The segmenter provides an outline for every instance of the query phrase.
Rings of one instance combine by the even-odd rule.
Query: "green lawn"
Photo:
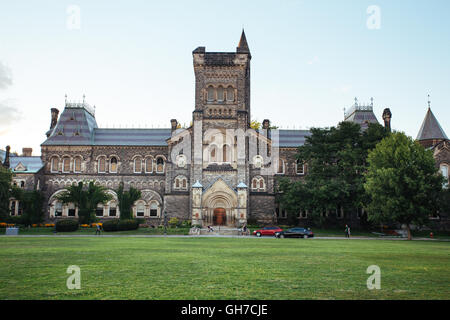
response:
[[[129,237],[109,238],[68,238],[48,237],[36,238],[0,237],[0,299],[450,299],[450,243],[437,241],[341,240],[226,238],[133,238]],[[66,270],[69,265],[78,265],[81,269],[81,290],[68,290],[66,286]],[[381,268],[381,290],[367,290],[367,266],[376,264]]]

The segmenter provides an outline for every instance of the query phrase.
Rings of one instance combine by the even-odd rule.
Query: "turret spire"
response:
[[[247,42],[244,29],[243,28],[240,40],[238,44],[237,51],[239,53],[250,53],[249,47]]]

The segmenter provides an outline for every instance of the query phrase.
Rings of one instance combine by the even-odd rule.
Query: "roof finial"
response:
[[[430,94],[428,94],[428,106],[430,110],[431,107]]]
[[[355,106],[358,106],[358,101],[357,97],[354,98],[355,102]]]
[[[373,108],[373,103],[374,99],[375,98],[371,97],[371,105]]]
[[[83,105],[85,102],[85,94],[83,94]]]
[[[67,94],[65,94],[65,103],[67,103]]]

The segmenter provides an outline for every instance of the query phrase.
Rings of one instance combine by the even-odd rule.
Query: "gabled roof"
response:
[[[17,156],[11,156],[10,159],[10,168],[13,172],[20,173],[35,173],[39,171],[43,166],[42,159],[38,156],[27,157]]]
[[[429,107],[424,120],[418,134],[417,139],[418,141],[429,140],[448,140],[448,138],[438,121]]]

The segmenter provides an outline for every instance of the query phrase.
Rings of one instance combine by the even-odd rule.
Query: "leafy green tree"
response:
[[[337,127],[325,128],[311,128],[312,135],[307,138],[305,145],[299,147],[297,157],[299,164],[306,163],[308,168],[308,173],[303,181],[292,182],[287,179],[279,179],[279,188],[281,192],[279,199],[284,208],[296,212],[300,210],[308,210],[316,225],[322,225],[325,219],[321,214],[327,210],[343,209],[347,211],[364,206],[367,201],[364,188],[364,173],[367,168],[367,156],[370,150],[374,148],[379,141],[389,134],[384,127],[378,124],[370,124],[367,130],[362,131],[360,125],[350,122],[341,122]]]
[[[112,196],[107,193],[106,189],[102,186],[96,185],[91,181],[86,188],[83,183],[84,182],[79,182],[78,185],[72,185],[66,188],[67,190],[57,196],[57,199],[64,203],[72,203],[78,207],[78,211],[79,219],[80,223],[86,223],[86,224],[96,221],[95,212],[98,204],[101,203],[105,204],[107,201],[112,200]]]
[[[395,132],[379,143],[373,151],[369,153],[368,160],[369,166],[366,175],[365,189],[369,197],[368,216],[369,220],[381,223],[398,223],[405,224],[408,232],[408,239],[411,239],[410,224],[422,225],[427,223],[429,215],[437,212],[440,198],[442,194],[443,178],[436,167],[432,152],[426,149],[411,138],[400,132]]]
[[[11,197],[12,187],[11,189],[12,173],[9,169],[3,167],[0,162],[0,219],[6,219],[9,215],[10,214],[9,209],[9,200]]]
[[[29,225],[42,222],[44,213],[43,209],[44,199],[44,195],[38,190],[25,190],[18,188],[13,187],[12,192],[13,197],[18,200],[22,203],[23,213],[21,217],[21,222],[26,225]]]
[[[138,200],[141,198],[141,191],[132,187],[130,187],[129,191],[124,191],[124,186],[123,182],[121,182],[118,189],[116,191],[118,197],[120,214],[120,219],[133,219],[132,208],[133,204]]]

